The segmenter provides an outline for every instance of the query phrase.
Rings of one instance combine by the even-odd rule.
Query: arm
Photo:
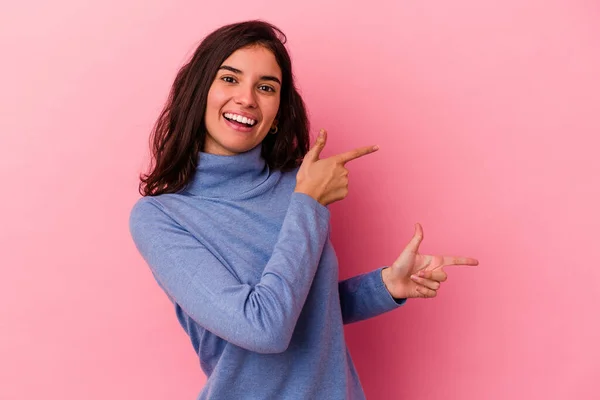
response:
[[[283,352],[288,346],[298,318],[311,286],[329,230],[329,210],[307,195],[300,193],[293,193],[279,236],[271,257],[264,268],[260,282],[254,286],[240,283],[228,269],[194,237],[164,213],[156,203],[150,200],[137,202],[130,215],[130,231],[137,248],[151,269],[157,281],[171,299],[181,306],[184,311],[201,326],[229,342],[254,352],[265,353]]]
[[[344,324],[361,321],[366,319],[371,318],[399,307],[405,303],[407,299],[394,299],[386,288],[382,276],[382,270],[385,268],[379,268],[370,272],[358,275],[342,281],[339,281],[338,286],[343,320]]]

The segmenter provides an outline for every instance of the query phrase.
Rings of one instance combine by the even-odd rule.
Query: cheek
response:
[[[263,112],[263,114],[266,118],[267,119],[271,120],[275,118],[279,109],[280,102],[279,98],[275,98],[277,99],[268,99],[271,100],[264,103],[262,108]]]
[[[223,106],[226,102],[227,97],[225,92],[213,86],[209,91],[207,97],[207,110],[215,111],[219,111]]]

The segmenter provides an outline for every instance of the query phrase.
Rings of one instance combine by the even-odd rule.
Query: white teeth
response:
[[[251,126],[253,126],[256,122],[255,120],[239,115],[231,113],[225,113],[224,116],[229,119],[237,121],[241,123],[247,124]]]

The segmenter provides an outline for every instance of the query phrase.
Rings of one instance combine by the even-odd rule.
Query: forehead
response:
[[[281,70],[273,53],[265,47],[258,45],[254,45],[255,46],[241,48],[232,53],[222,64],[241,70],[244,75],[268,75],[275,76],[281,79]]]

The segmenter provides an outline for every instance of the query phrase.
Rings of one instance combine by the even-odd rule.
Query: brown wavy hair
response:
[[[197,167],[198,153],[203,149],[207,132],[204,119],[206,110],[208,92],[220,66],[232,53],[241,48],[256,45],[264,46],[273,53],[282,73],[281,99],[277,117],[278,123],[278,134],[268,136],[262,141],[262,154],[270,168],[288,171],[300,165],[302,159],[309,149],[309,124],[305,105],[295,86],[290,57],[285,46],[287,39],[284,33],[274,25],[259,19],[226,25],[216,30],[204,38],[189,61],[179,70],[172,86],[168,99],[153,128],[150,138],[152,158],[149,174],[140,174],[139,192],[143,196],[154,196],[166,193],[175,193],[184,188],[193,177]]]

